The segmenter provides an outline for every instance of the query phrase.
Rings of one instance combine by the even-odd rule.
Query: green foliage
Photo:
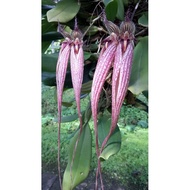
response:
[[[88,175],[90,169],[90,165],[92,153],[92,137],[90,129],[88,124],[83,127],[82,133],[80,135],[79,130],[78,130],[72,139],[69,146],[69,153],[68,164],[64,173],[63,182],[63,186],[64,190],[71,190],[83,181]]]
[[[106,16],[108,20],[114,21],[116,17],[121,20],[124,20],[124,5],[122,1],[123,0],[104,0],[105,8]]]
[[[55,116],[57,113],[57,105],[54,97],[55,95],[55,87],[51,87],[45,86],[43,83],[42,86],[42,102],[41,100],[42,106],[41,104],[42,108],[42,115],[45,116],[51,114],[51,116]]]
[[[80,8],[80,5],[77,0],[63,0],[65,1],[61,1],[56,4],[56,7],[48,11],[47,14],[48,22],[58,22],[65,23],[69,21],[75,17],[78,12]]]
[[[117,13],[118,7],[118,5],[117,0],[104,0],[105,8],[106,16],[108,20],[114,21]]]
[[[56,71],[56,66],[58,57],[58,53],[55,53],[51,54],[42,54],[42,70],[45,72],[51,72],[55,73]]]
[[[111,156],[119,152],[121,145],[121,136],[120,131],[118,125],[109,139],[103,150],[103,151],[100,156],[101,160],[108,160],[110,156]],[[111,121],[111,115],[103,115],[103,116],[99,118],[98,125],[98,136],[100,143],[101,145],[108,134],[110,129]]]
[[[135,48],[134,51],[133,65],[132,68],[130,81],[129,88],[128,88],[132,93],[137,95],[143,91],[148,90],[148,36],[146,36],[139,39],[139,42]]]
[[[64,123],[74,121],[77,119],[78,119],[78,114],[72,114],[74,115],[64,116],[61,118],[61,123]],[[57,119],[54,120],[57,122]]]
[[[92,81],[90,81],[88,82],[83,84],[81,89],[81,93],[90,93],[92,84]]]
[[[119,182],[126,186],[135,186],[139,189],[143,189],[147,186],[148,176],[148,130],[146,129],[136,128],[133,133],[126,131],[126,128],[120,127],[121,132],[122,136],[122,142],[120,151],[115,155],[111,156],[109,159],[102,163],[103,174],[108,174],[110,177],[115,179]],[[45,124],[42,128],[42,162],[44,167],[51,166],[55,168],[57,167],[57,124],[49,123],[46,127]],[[65,167],[68,161],[67,151],[69,146],[69,142],[74,133],[75,129],[78,125],[78,122],[74,122],[64,124],[61,129],[62,130],[61,141],[61,154],[62,172]],[[97,159],[95,156],[95,149],[94,138],[92,141],[92,156],[93,156],[91,164],[91,171],[94,171],[96,167],[96,163]],[[140,175],[136,176],[132,174],[136,171],[140,171]],[[93,133],[93,124],[90,120],[89,124],[91,127]],[[94,136],[94,134],[91,135]]]
[[[42,128],[42,163],[44,168],[46,168],[49,166],[53,166],[53,167],[57,166],[57,149],[58,151],[57,142],[57,133],[58,135],[57,123],[53,122],[53,118],[47,117],[47,116],[42,119],[43,121],[41,122],[44,122]],[[61,155],[66,155],[69,139],[69,132],[67,129],[67,138],[65,138],[65,135],[61,135]],[[67,157],[68,156],[63,157],[65,158],[61,158],[61,163],[65,165]],[[61,131],[66,131],[66,127],[61,129],[63,130]],[[69,123],[68,127],[70,125]]]
[[[124,5],[122,1],[123,0],[118,0],[118,7],[116,17],[121,20],[124,20]]]
[[[147,112],[144,111],[138,108],[133,107],[129,105],[130,106],[122,106],[120,114],[120,118],[118,123],[119,127],[123,127],[126,128],[128,126],[139,126],[138,123],[138,122],[142,120],[148,122],[148,117]]]
[[[130,0],[123,0],[123,3],[126,7],[128,5],[129,1]]]
[[[54,1],[52,0],[42,0],[42,4],[45,5],[55,5]]]
[[[121,149],[117,154],[117,156],[109,157],[111,158],[104,163],[102,163],[103,172],[109,173],[113,178],[120,180],[129,188],[126,189],[131,189],[130,186],[137,187],[134,189],[145,189],[147,188],[148,180],[148,133],[147,129],[137,129],[132,133],[128,132],[127,133],[125,129],[121,128],[122,136],[122,142]],[[112,171],[111,173],[109,172]]]
[[[49,23],[47,19],[47,16],[44,16],[42,20],[42,34],[44,34],[50,32],[58,30],[57,29],[57,24],[55,23]]]
[[[142,13],[144,14],[138,19],[138,23],[143,26],[146,27],[148,27],[148,12],[144,12],[146,13]]]

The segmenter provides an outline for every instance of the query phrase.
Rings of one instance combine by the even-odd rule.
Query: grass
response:
[[[130,106],[123,106],[121,110],[120,117],[118,124],[122,135],[122,145],[120,151],[116,155],[112,156],[106,161],[102,163],[103,173],[108,174],[112,178],[117,179],[119,182],[128,187],[132,186],[139,190],[143,190],[147,189],[148,179],[148,131],[147,127],[148,123],[148,115],[146,112],[134,107]],[[56,116],[57,112],[56,101],[54,97],[55,88],[43,87],[42,100],[42,162],[43,170],[47,170],[50,168],[56,170],[57,166],[57,123],[53,120]],[[79,125],[78,119],[75,121],[62,124],[61,129],[61,169],[63,173],[67,163],[67,155],[68,145],[71,138],[74,132]],[[67,108],[63,108],[63,115],[67,116],[76,113],[76,104],[74,103],[71,107]],[[96,167],[97,160],[95,152],[95,144],[93,139],[91,170],[93,171]],[[72,91],[69,90],[65,92],[64,100],[71,101],[74,97]],[[85,97],[81,102],[83,111],[87,105],[89,97]],[[91,119],[89,123],[93,134],[93,123]]]

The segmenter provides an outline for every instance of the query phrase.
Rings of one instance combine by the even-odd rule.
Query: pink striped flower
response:
[[[92,84],[91,95],[91,101],[92,115],[94,122],[95,135],[96,141],[97,154],[99,157],[98,145],[98,141],[97,122],[97,117],[98,107],[98,103],[103,86],[107,76],[109,70],[114,59],[114,57],[117,45],[117,41],[112,41],[108,46],[107,48],[103,48],[100,54],[97,65],[94,75]]]
[[[64,85],[66,74],[69,58],[70,56],[70,62],[71,72],[72,82],[74,90],[77,107],[80,123],[80,129],[82,129],[82,118],[80,106],[80,97],[83,78],[83,66],[84,62],[83,47],[82,34],[76,25],[75,24],[75,29],[73,30],[71,34],[69,34],[62,29],[59,24],[59,26],[58,31],[65,37],[65,41],[62,43],[58,58],[56,70],[57,93],[58,111],[58,120],[59,126],[60,128],[61,118],[62,97],[63,93]]]
[[[110,35],[104,40],[105,44],[101,51],[95,71],[92,85],[91,96],[92,115],[94,122],[94,131],[95,129],[97,155],[99,156],[103,150],[107,142],[117,125],[117,122],[119,118],[120,110],[124,100],[127,90],[129,83],[130,75],[132,66],[133,50],[133,42],[135,29],[135,25],[130,21],[126,21],[121,23],[120,28],[110,21],[108,21],[104,16],[104,22],[107,29]],[[112,80],[112,120],[110,130],[108,136],[104,140],[101,147],[101,149],[99,152],[98,137],[98,128],[97,124],[98,116],[98,103],[102,89],[109,71],[112,69],[113,67]]]

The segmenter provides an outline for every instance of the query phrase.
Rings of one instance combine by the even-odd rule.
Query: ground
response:
[[[52,172],[46,172],[42,174],[42,190],[60,190],[59,182],[58,177],[58,175]],[[75,188],[77,190],[92,190],[94,189],[95,179],[93,175],[93,173],[91,173],[86,180]],[[112,179],[110,182],[108,178],[104,180],[108,183],[105,183],[104,181],[105,189],[108,190],[125,190],[125,188],[119,185]]]
[[[58,177],[58,175],[53,172],[44,172],[42,175],[42,190],[60,190],[59,182]],[[126,190],[126,187],[125,187],[118,183],[115,179],[111,179],[107,176],[103,175],[104,185],[105,190]],[[75,188],[75,190],[94,190],[95,180],[94,174],[92,173],[90,173],[90,174],[86,180]],[[128,190],[141,190],[134,187],[131,187],[131,189],[128,188]],[[100,190],[100,188],[98,189]]]
[[[138,184],[135,185],[134,183],[122,184],[121,181],[118,180],[114,178],[110,175],[106,173],[102,173],[104,185],[105,190],[148,190],[148,185],[146,186],[143,184],[142,186]],[[42,169],[42,190],[60,190],[59,180],[58,177],[58,173],[55,166],[50,166],[52,167],[46,167]],[[77,186],[74,190],[94,190],[95,182],[95,172],[91,170],[88,176],[82,183]],[[139,173],[132,173],[133,177],[138,177]],[[98,190],[101,190],[100,186]]]

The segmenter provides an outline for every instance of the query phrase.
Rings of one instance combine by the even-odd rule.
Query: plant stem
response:
[[[133,12],[131,18],[131,22],[133,18],[138,7],[141,0],[139,0],[136,5]]]
[[[92,20],[92,22],[85,32],[84,31],[83,37],[84,37],[90,28],[91,28],[95,21],[99,19],[100,17],[99,15],[98,17]]]
[[[60,189],[62,190],[61,177],[60,163],[60,134],[61,122],[59,122],[58,129],[58,173],[59,177]]]

